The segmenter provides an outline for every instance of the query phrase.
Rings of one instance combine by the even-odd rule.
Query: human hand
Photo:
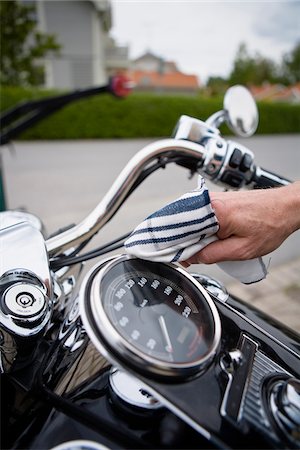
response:
[[[280,246],[285,239],[300,227],[300,181],[285,187],[247,191],[214,192],[210,193],[211,203],[219,222],[220,228],[217,234],[219,240],[208,245],[198,253],[186,260],[183,264],[186,268],[189,264],[203,263],[208,264],[230,260],[244,260],[251,259],[268,254]]]

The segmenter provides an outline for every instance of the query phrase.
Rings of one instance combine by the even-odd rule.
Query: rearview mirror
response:
[[[247,137],[253,135],[257,128],[259,116],[255,100],[249,90],[239,84],[228,89],[225,95],[223,105],[226,123],[235,134],[243,137]]]

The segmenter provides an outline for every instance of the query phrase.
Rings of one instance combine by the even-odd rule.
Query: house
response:
[[[133,61],[132,61],[131,66],[130,77],[135,85],[135,89],[142,91],[163,92],[188,93],[192,94],[197,92],[200,87],[198,79],[196,75],[190,75],[180,72],[175,62],[171,61],[167,61],[160,57],[148,51],[146,53]]]
[[[178,72],[177,66],[175,62],[169,61],[164,60],[163,58],[156,55],[149,51],[132,61],[131,66],[132,70],[138,70],[142,71],[166,73],[173,72]]]
[[[38,22],[41,31],[56,35],[57,41],[61,44],[61,49],[58,55],[54,54],[44,60],[46,75],[46,87],[50,88],[73,89],[101,85],[106,83],[109,75],[118,70],[127,68],[129,64],[128,51],[126,47],[119,49],[109,35],[112,24],[111,0],[78,0],[74,1],[62,0],[36,0]]]
[[[290,86],[286,86],[279,84],[275,84],[265,83],[260,86],[251,86],[250,90],[257,101],[271,101],[295,103],[300,103],[300,83]]]
[[[128,46],[120,46],[116,44],[115,40],[111,37],[107,36],[106,40],[105,53],[105,65],[108,76],[114,75],[121,72],[126,74],[130,68],[131,64],[129,57],[129,50]]]

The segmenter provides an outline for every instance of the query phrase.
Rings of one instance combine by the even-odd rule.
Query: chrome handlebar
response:
[[[206,154],[205,148],[202,146],[193,142],[183,141],[175,139],[165,139],[149,144],[132,157],[117,178],[105,196],[91,213],[81,222],[77,225],[57,235],[46,240],[46,246],[48,253],[52,256],[62,252],[72,246],[77,246],[98,232],[111,218],[116,212],[122,204],[128,193],[144,169],[152,162],[158,158],[164,158],[168,159],[173,156],[198,160],[200,165],[204,161]]]
[[[147,167],[157,159],[165,160],[166,163],[177,157],[177,164],[191,168],[216,184],[226,187],[238,189],[244,187],[251,189],[258,187],[271,187],[289,184],[289,180],[255,166],[253,153],[243,145],[232,141],[227,141],[222,138],[218,129],[211,126],[210,122],[205,122],[186,116],[182,116],[179,121],[174,134],[174,139],[168,139],[157,141],[148,145],[138,152],[127,164],[104,197],[92,212],[79,224],[47,240],[46,247],[50,256],[56,255],[71,247],[76,247],[97,233],[112,217],[123,203],[140,176]]]

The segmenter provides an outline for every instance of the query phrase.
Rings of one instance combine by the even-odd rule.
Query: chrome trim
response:
[[[220,134],[219,130],[208,123],[208,121],[204,122],[198,119],[186,115],[182,115],[179,119],[175,128],[173,137],[178,140],[183,139],[192,142],[200,144],[204,138],[212,137],[219,138]]]
[[[147,373],[171,377],[187,377],[200,371],[206,367],[211,361],[215,355],[220,342],[221,334],[221,324],[219,315],[216,306],[204,288],[187,272],[183,269],[175,265],[170,263],[166,265],[179,272],[189,280],[201,293],[205,299],[211,311],[213,317],[215,329],[213,342],[210,350],[207,355],[191,363],[175,363],[162,361],[141,352],[118,333],[109,320],[101,302],[99,302],[99,291],[101,282],[106,273],[117,264],[123,261],[138,258],[128,255],[122,255],[117,257],[109,263],[95,275],[91,285],[91,298],[89,299],[92,312],[100,332],[105,330],[105,338],[116,353],[124,359],[129,361],[137,368]],[[113,360],[109,350],[105,348],[107,344],[100,342],[99,337],[93,330],[86,311],[84,295],[84,291],[81,291],[80,308],[82,320],[89,336],[96,348],[110,360]]]
[[[52,311],[52,301],[46,296],[45,291],[42,286],[38,286],[32,282],[31,283],[27,281],[17,282],[10,285],[5,291],[1,293],[2,302],[0,310],[0,327],[2,327],[14,335],[25,337],[33,336],[39,333],[47,324],[50,319]],[[32,305],[24,308],[18,305],[17,299],[21,293],[27,294],[29,296],[33,299]],[[31,281],[35,281],[33,277]]]
[[[280,373],[283,377],[288,376],[293,377],[290,373],[259,350],[258,350],[255,355],[245,400],[243,405],[242,416],[247,422],[252,423],[255,427],[260,429],[264,433],[268,433],[275,441],[277,438],[268,418],[267,410],[263,403],[262,392],[262,388],[265,381],[268,377],[275,377]]]
[[[65,316],[65,312],[72,308],[78,292],[83,273],[84,264],[82,263],[76,265],[72,266],[65,267],[54,273],[52,273],[52,277],[54,286],[55,303],[55,307],[57,311],[61,311]]]
[[[4,305],[8,308],[9,312],[12,316],[16,316],[22,321],[26,321],[31,322],[35,321],[43,315],[44,310],[46,306],[46,298],[44,292],[36,286],[30,283],[19,282],[12,285],[4,291],[3,295]]]
[[[228,402],[229,393],[231,389],[231,387],[233,380],[233,374],[224,369],[221,362],[220,361],[220,366],[222,369],[226,374],[228,379],[224,394],[221,405],[220,409],[220,413],[222,417],[227,417],[226,407]]]
[[[247,154],[251,156],[252,162],[254,159],[254,155],[248,148],[238,143],[231,141],[227,141],[221,137],[217,128],[213,128],[213,126],[219,126],[226,118],[224,111],[219,111],[212,116],[205,122],[184,115],[179,119],[175,133],[175,138],[180,139],[185,139],[191,142],[199,143],[205,147],[205,156],[203,164],[198,168],[198,172],[206,178],[208,178],[217,184],[228,187],[227,183],[221,180],[223,173],[228,171],[232,174],[237,173],[241,179],[241,184],[239,188],[250,182],[254,175],[255,167],[253,161],[249,170],[245,172],[240,171],[238,167],[234,168],[229,165],[230,159],[235,148],[239,148],[243,155]],[[234,187],[230,186],[231,190]]]
[[[226,409],[228,398],[232,383],[234,379],[234,371],[237,367],[243,363],[244,354],[240,352],[240,354],[238,357],[238,361],[234,361],[232,358],[232,363],[233,371],[228,373],[228,384],[226,387],[225,393],[223,399],[220,410],[220,414],[227,417]],[[240,402],[240,407],[238,415],[237,422],[239,423],[242,417],[243,407],[251,376],[253,368],[254,361],[253,359],[253,363],[247,375],[242,395]],[[243,333],[241,337],[241,341],[243,339],[253,343],[255,347],[255,351],[254,358],[258,348],[258,343],[254,340],[250,338],[247,334]],[[228,353],[230,356],[236,358],[237,354],[236,355],[236,351]]]
[[[236,368],[243,364],[243,360],[244,356],[238,348],[232,351],[225,354],[220,360],[220,366],[223,372],[227,374],[228,378],[227,384],[220,409],[220,413],[222,417],[227,417],[226,407],[228,402],[228,399],[234,377],[234,372]],[[247,387],[248,386],[252,371],[252,367],[247,376],[245,383],[245,387],[243,393],[240,404],[240,408],[238,418],[238,422],[240,421],[241,417],[242,406],[246,395]],[[240,340],[245,339],[253,343],[256,348],[255,353],[258,349],[258,343],[252,339],[247,335],[243,333]],[[229,356],[230,360],[230,364],[228,368],[224,363],[224,357],[228,357]]]
[[[256,178],[260,178],[261,177],[266,178],[273,182],[274,182],[283,186],[286,186],[290,184],[290,181],[287,180],[278,175],[271,173],[259,167],[256,167]]]
[[[51,255],[61,252],[69,246],[73,245],[77,245],[89,238],[102,228],[111,218],[116,212],[122,204],[127,194],[146,166],[150,163],[158,158],[166,158],[177,155],[178,156],[191,157],[197,159],[201,162],[204,160],[205,150],[201,145],[191,142],[172,139],[167,139],[155,142],[148,145],[138,152],[126,165],[102,200],[90,214],[81,222],[77,225],[51,238],[46,241],[46,246],[49,253]]]
[[[13,210],[9,210],[0,212],[0,230],[16,224],[24,222],[28,222],[45,236],[46,234],[44,225],[41,221],[39,217],[25,211]]]
[[[1,253],[0,294],[1,299],[0,310],[0,325],[1,335],[5,337],[5,343],[0,347],[1,357],[1,371],[10,371],[20,363],[30,364],[37,339],[46,329],[51,317],[53,308],[53,286],[49,269],[48,257],[43,236],[35,226],[28,222],[23,222],[0,229]],[[24,346],[24,338],[28,338],[28,343]]]
[[[224,139],[220,138],[209,138],[207,141],[205,146],[206,150],[206,157],[202,167],[198,171],[206,178],[208,177],[215,182],[215,178],[217,177],[221,170],[223,166],[226,157],[227,151],[227,143]]]
[[[252,160],[254,162],[254,156],[253,152],[243,145],[233,141],[229,140],[225,141],[226,153],[216,177],[213,181],[214,183],[228,187],[228,185],[221,180],[223,174],[227,171],[238,174],[242,176],[243,180],[238,188],[245,187],[245,185],[253,176],[256,168],[253,162],[252,162],[251,166],[249,170],[245,172],[241,172],[238,168],[233,168],[228,164],[234,151],[237,147],[241,151],[243,155],[247,154],[251,156]],[[247,188],[251,187],[248,184],[246,187]],[[232,186],[230,189],[234,189]]]
[[[211,127],[219,128],[226,120],[227,118],[226,112],[224,110],[220,110],[213,114],[206,120],[206,124]]]
[[[52,303],[49,299],[45,298],[45,307],[42,312],[38,317],[34,317],[30,319],[22,319],[14,317],[12,314],[4,314],[0,309],[0,330],[2,327],[14,336],[27,337],[31,337],[37,335],[44,329],[45,329],[51,317],[52,313]]]
[[[48,297],[52,297],[52,290],[51,277],[49,267],[48,257],[43,236],[34,226],[27,222],[23,222],[0,230],[1,254],[1,260],[0,283],[4,276],[9,272],[12,276],[14,271],[18,272],[17,268],[25,272],[30,272],[35,275],[46,288],[46,293]]]
[[[60,444],[56,446],[51,448],[50,450],[110,450],[109,448],[95,441],[87,440],[74,440],[70,441],[67,441]]]
[[[288,379],[280,379],[274,382],[273,386],[270,387],[270,392],[268,393],[269,401],[270,414],[277,426],[281,431],[287,440],[293,442],[299,449],[300,441],[300,380],[295,378],[290,378]]]
[[[224,303],[228,300],[229,296],[225,286],[219,281],[211,277],[204,274],[192,273],[190,273],[203,287],[205,289],[208,291],[209,295],[211,295],[215,298],[222,303]]]
[[[162,404],[153,396],[148,392],[148,387],[135,376],[124,371],[114,368],[110,372],[109,379],[110,385],[114,393],[122,400],[126,403],[135,407],[147,410],[157,410],[162,408]]]

